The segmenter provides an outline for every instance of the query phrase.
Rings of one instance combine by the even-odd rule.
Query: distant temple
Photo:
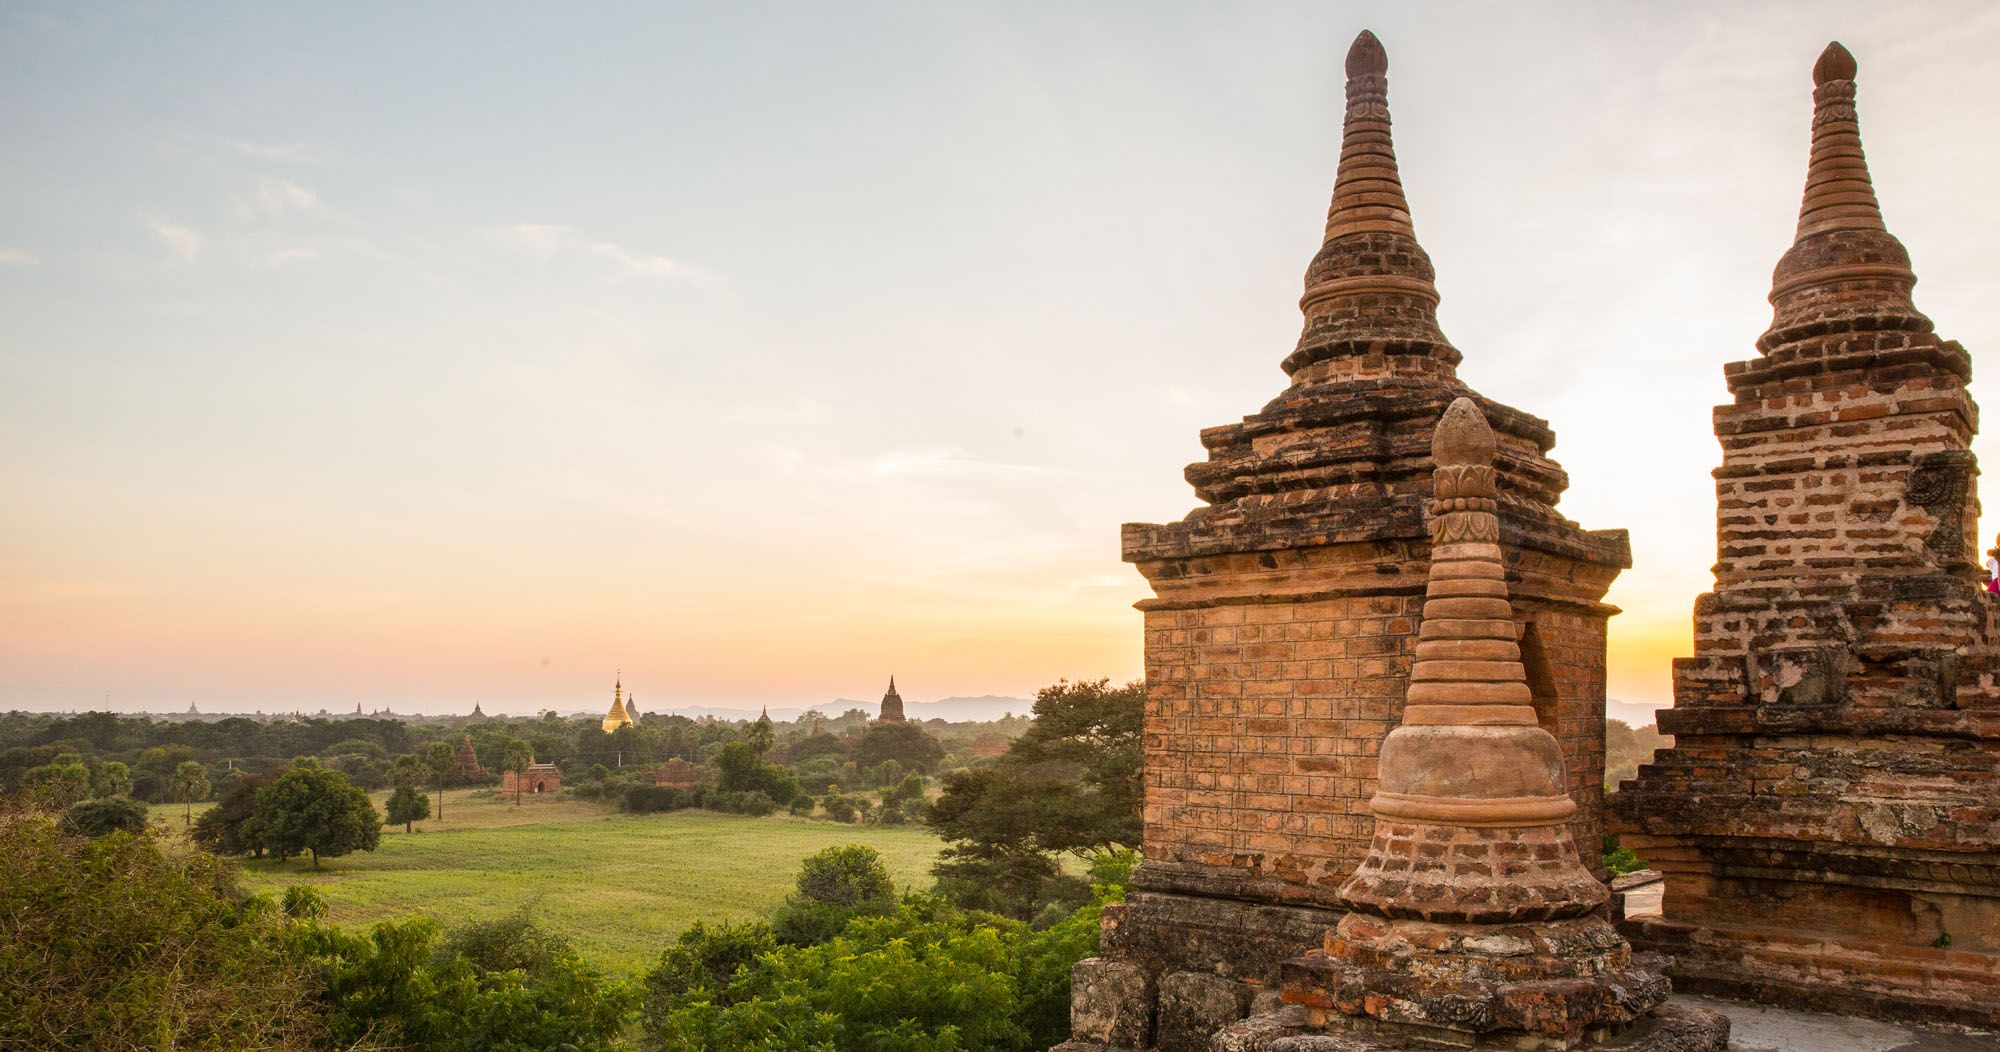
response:
[[[481,764],[468,734],[463,736],[457,759],[457,774],[462,777],[485,777],[487,773]]]
[[[536,794],[559,791],[561,784],[561,771],[555,764],[534,762],[531,757],[530,763],[525,772],[505,771],[503,775],[503,791],[508,793],[523,792]]]
[[[698,768],[686,760],[679,757],[674,757],[667,760],[656,773],[655,787],[682,789],[694,789],[698,781]]]
[[[897,723],[906,722],[903,701],[898,693],[892,675],[887,691],[883,697],[880,710],[879,722],[888,723]]]
[[[483,712],[480,702],[476,701],[474,709],[470,715],[469,719],[475,721],[485,720],[487,718]]]
[[[625,708],[630,721],[635,723],[639,720],[641,715],[636,706],[636,700],[635,695],[628,694],[625,699]]]
[[[632,726],[634,721],[624,704],[622,688],[622,674],[615,683],[613,700],[606,716],[602,722],[602,730],[608,734],[613,732],[622,726]]]
[[[190,716],[195,716],[200,715],[195,703],[192,700],[186,714]]]

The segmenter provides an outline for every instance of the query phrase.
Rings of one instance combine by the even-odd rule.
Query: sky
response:
[[[1755,354],[1773,265],[1791,240],[1805,170],[1813,60],[1836,37],[1858,56],[1861,124],[1884,214],[1915,260],[1918,305],[1976,357],[1999,345],[2000,223],[2000,7],[1979,3],[1270,3],[926,3],[190,5],[8,2],[0,13],[0,709],[373,709],[520,712],[601,704],[619,673],[645,710],[875,697],[893,672],[906,699],[1029,693],[1058,679],[1140,676],[1142,578],[1119,558],[1119,523],[1176,520],[1196,505],[1181,468],[1202,456],[1197,431],[1254,412],[1283,388],[1304,266],[1316,250],[1339,147],[1344,51],[1362,27],[1384,40],[1403,181],[1471,387],[1551,421],[1572,485],[1559,508],[1588,528],[1628,527],[1635,564],[1611,590],[1610,698],[1629,707],[1663,705],[1714,557],[1711,407],[1726,398],[1721,365]]]

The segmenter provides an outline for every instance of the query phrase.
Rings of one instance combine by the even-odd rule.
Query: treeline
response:
[[[455,751],[469,739],[480,764],[497,781],[499,772],[511,767],[510,750],[522,742],[536,761],[555,764],[568,780],[602,769],[627,785],[639,785],[667,758],[710,765],[722,750],[761,722],[769,729],[759,755],[786,768],[804,792],[820,797],[831,787],[874,788],[894,784],[913,771],[927,773],[974,763],[977,753],[995,753],[1029,724],[1023,717],[989,724],[887,724],[888,733],[873,734],[866,713],[854,709],[834,719],[807,718],[776,725],[768,721],[719,721],[647,713],[634,725],[607,734],[596,718],[537,716],[410,724],[393,719],[303,717],[265,722],[237,716],[202,722],[89,712],[74,717],[19,712],[0,714],[0,791],[20,792],[30,781],[30,773],[65,760],[82,764],[87,783],[100,778],[107,765],[127,779],[120,791],[94,795],[131,795],[144,803],[174,802],[180,798],[172,781],[185,762],[201,763],[212,786],[220,786],[231,773],[265,774],[308,755],[368,791],[392,786],[398,756],[425,755],[440,743]]]

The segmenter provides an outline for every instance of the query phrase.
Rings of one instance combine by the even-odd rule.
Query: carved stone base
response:
[[[1217,1033],[1211,1045],[1212,1052],[1436,1052],[1440,1049],[1516,1049],[1536,1047],[1509,1042],[1475,1043],[1468,1037],[1461,1040],[1410,1033],[1362,1020],[1342,1019],[1329,1029],[1312,1026],[1307,1022],[1307,1009],[1302,1006],[1288,1006],[1277,1011],[1259,1014]],[[1716,1012],[1684,1005],[1664,1004],[1619,1033],[1584,1047],[1605,1052],[1728,1052],[1730,1027],[1727,1018]]]
[[[1929,1022],[1945,1021],[1974,1027],[2000,1027],[2000,957],[1990,953],[1838,940],[1803,932],[1702,927],[1651,916],[1624,921],[1620,927],[1637,948],[1674,955],[1668,971],[1677,990],[1742,998],[1804,1010],[1853,1014],[1893,1020]]]
[[[1062,1052],[1206,1052],[1213,1033],[1244,1018],[1255,1006],[1274,1007],[1278,964],[1321,943],[1343,913],[1309,905],[1281,905],[1155,890],[1134,890],[1124,903],[1105,910],[1099,956],[1080,962],[1073,968],[1072,1040],[1059,1047]]]
[[[1575,1049],[1632,1022],[1665,1000],[1670,990],[1660,960],[1634,959],[1627,944],[1606,921],[1596,917],[1499,925],[1447,924],[1349,914],[1319,952],[1283,963],[1280,970],[1284,1002],[1304,1007],[1313,1023],[1336,1027],[1381,1027],[1386,1032],[1417,1034],[1444,1047],[1504,1036],[1512,1048]]]

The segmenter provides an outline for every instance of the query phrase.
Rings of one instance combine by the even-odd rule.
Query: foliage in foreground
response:
[[[292,930],[292,943],[309,965],[334,1048],[424,1049],[428,1052],[534,1052],[551,1049],[597,1052],[615,1049],[635,999],[635,990],[581,961],[565,939],[543,930],[524,913],[497,921],[467,926],[441,939],[437,924],[428,918],[378,924],[364,935],[307,922]]]
[[[885,915],[858,915],[837,935],[815,946],[783,946],[766,924],[693,926],[664,955],[647,978],[641,1024],[648,1048],[660,1052],[811,1049],[817,1052],[1023,1052],[1048,1048],[1067,1037],[1071,965],[1096,951],[1101,906],[1123,894],[1119,885],[1098,885],[1097,902],[1042,930],[991,914],[962,911],[937,895],[910,896]],[[1093,871],[1120,879],[1132,862],[1125,852]],[[802,894],[813,880],[801,874]]]
[[[125,1050],[172,1048],[180,1050],[302,1049],[313,1047],[318,1025],[308,1002],[309,985],[281,939],[283,923],[263,900],[239,900],[226,864],[197,852],[168,853],[149,835],[114,832],[95,838],[66,834],[47,813],[0,812],[0,857],[7,860],[8,878],[0,881],[0,1048],[27,1050]]]
[[[227,863],[200,852],[172,850],[151,834],[114,831],[94,838],[70,833],[53,816],[37,811],[0,812],[0,856],[10,863],[9,878],[0,882],[0,1048],[25,1052],[159,1050],[428,1050],[432,1052],[517,1052],[615,1049],[636,1002],[636,991],[582,962],[567,942],[519,915],[441,935],[436,923],[425,918],[378,925],[363,935],[320,923],[326,904],[308,887],[289,888],[280,910],[266,896],[242,897]]]

